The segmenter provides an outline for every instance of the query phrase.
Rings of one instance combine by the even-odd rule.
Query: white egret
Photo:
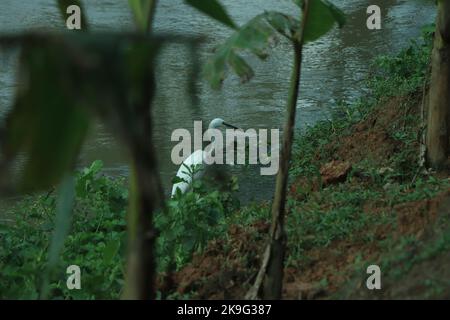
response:
[[[211,152],[215,149],[210,147],[209,151],[200,149],[195,151],[187,158],[183,162],[180,166],[175,176],[183,180],[173,184],[171,196],[173,197],[177,192],[178,188],[182,193],[186,193],[191,187],[193,181],[202,177],[205,173],[205,169],[206,163],[208,163],[207,159],[211,156]],[[223,126],[230,127],[228,128],[239,129],[231,124],[226,123],[223,119],[219,118],[214,118],[210,123],[208,127],[210,129],[217,129]]]

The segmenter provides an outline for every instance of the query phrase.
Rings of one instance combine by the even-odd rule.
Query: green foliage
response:
[[[338,120],[334,121],[323,121],[319,122],[313,126],[308,128],[303,132],[298,134],[293,147],[293,162],[291,168],[291,177],[302,176],[307,176],[314,177],[318,175],[320,164],[316,159],[315,161],[316,154],[321,154],[326,156],[324,147],[329,144],[331,138],[336,136],[339,131],[337,130]]]
[[[102,163],[97,161],[92,166],[77,173],[75,179],[76,189],[73,222],[68,236],[64,242],[64,246],[50,274],[48,297],[52,299],[115,299],[119,298],[123,283],[123,270],[125,242],[125,212],[128,196],[126,185],[122,179],[113,179],[101,173]],[[0,242],[0,267],[2,274],[0,281],[0,298],[35,299],[41,295],[40,289],[47,273],[48,256],[54,254],[48,244],[58,223],[55,216],[57,204],[57,197],[51,193],[44,195],[27,196],[8,211],[8,215],[15,221],[11,225],[1,225]],[[66,268],[73,264],[80,266],[81,272],[82,290],[68,290],[66,286],[67,275]]]
[[[49,278],[52,273],[57,267],[58,259],[71,226],[73,205],[74,205],[75,191],[74,180],[72,176],[67,176],[63,181],[60,188],[56,203],[56,209],[55,226],[49,249],[47,269],[45,274],[41,293],[41,298],[47,299],[49,288]]]
[[[369,75],[368,82],[369,94],[348,105],[343,102],[339,103],[331,120],[320,121],[313,126],[308,128],[298,135],[294,147],[293,165],[291,171],[294,176],[305,176],[316,177],[322,163],[315,158],[320,154],[322,159],[326,159],[332,156],[333,150],[328,144],[342,134],[350,134],[351,126],[358,122],[367,118],[378,104],[383,102],[388,96],[400,96],[415,92],[424,86],[428,69],[428,64],[431,51],[431,32],[434,26],[425,26],[422,41],[411,42],[410,46],[395,55],[380,57],[373,66],[373,75]],[[402,143],[402,149],[391,158],[392,166],[400,176],[411,178],[417,174],[417,151],[415,147],[417,140],[420,118],[408,111],[411,106],[407,102],[403,105],[404,111],[404,116],[400,118],[399,122],[392,123],[389,129],[389,133],[392,138]],[[361,164],[368,169],[375,165],[371,163]]]
[[[346,21],[344,13],[330,2],[326,0],[310,0],[310,10],[307,23],[305,27],[305,31],[304,40],[305,43],[314,41],[324,35],[337,23],[339,27],[343,27]]]
[[[208,61],[204,68],[204,75],[211,84],[213,88],[218,88],[225,77],[225,72],[227,65],[239,76],[242,82],[246,82],[252,78],[254,74],[252,69],[244,59],[238,53],[248,51],[263,59],[267,57],[267,48],[273,40],[277,32],[292,40],[299,27],[299,21],[281,13],[270,11],[256,16],[234,33],[224,44],[217,48],[216,52],[212,58]]]
[[[218,48],[213,56],[204,67],[204,74],[206,78],[210,83],[213,88],[219,88],[225,76],[225,69],[228,64],[239,77],[243,82],[248,81],[254,74],[252,69],[242,57],[237,52],[245,50],[249,50],[258,56],[262,58],[266,56],[264,50],[270,38],[273,34],[273,31],[264,19],[265,15],[260,15],[251,20],[232,36],[222,45]]]
[[[372,185],[362,188],[358,185],[352,185],[351,180],[347,183],[327,187],[298,200],[300,194],[296,193],[296,198],[289,199],[288,204],[291,212],[286,223],[288,234],[289,259],[291,263],[308,259],[304,252],[313,248],[325,247],[337,240],[345,240],[351,242],[367,242],[374,241],[379,226],[385,228],[389,225],[395,225],[397,217],[394,206],[399,204],[433,198],[438,194],[450,187],[450,182],[447,178],[440,180],[432,177],[426,178],[419,178],[414,184],[408,183],[394,185],[387,190],[382,187],[390,178],[380,176],[379,179],[374,179]],[[374,213],[364,207],[375,203],[380,212]]]
[[[430,54],[432,47],[432,35],[431,30],[434,30],[434,26],[430,25],[423,28],[423,34],[421,39],[417,41],[412,41],[410,46],[402,50],[395,56],[382,56],[376,59],[374,69],[373,76],[368,80],[368,84],[375,98],[388,97],[406,94],[424,86],[429,69],[430,58]]]
[[[335,240],[344,240],[352,242],[371,241],[375,240],[377,227],[395,225],[397,217],[394,207],[399,204],[432,198],[450,187],[449,179],[440,179],[421,173],[417,160],[418,150],[417,138],[420,127],[420,116],[409,111],[412,104],[416,103],[416,99],[406,100],[401,107],[403,116],[388,125],[388,134],[401,145],[398,151],[383,163],[390,170],[381,170],[381,164],[366,159],[358,163],[352,163],[353,168],[346,181],[341,184],[324,187],[319,185],[316,192],[296,184],[296,193],[287,201],[290,212],[287,218],[288,244],[289,249],[288,262],[294,264],[309,258],[304,254],[308,249],[325,247]],[[377,104],[384,102],[386,91],[391,95],[396,95],[413,94],[423,87],[427,74],[429,57],[431,50],[430,32],[428,30],[421,42],[412,42],[410,46],[396,55],[383,57],[374,67],[377,77],[372,77],[369,83],[370,94],[349,105],[341,104],[331,120],[319,122],[298,135],[295,144],[291,175],[305,180],[305,185],[320,181],[319,169],[323,163],[334,159],[339,137],[351,134],[352,126],[356,123],[367,118],[377,108]],[[368,181],[361,189],[361,182],[354,181],[356,171]],[[375,214],[365,209],[369,204],[381,210]],[[333,149],[332,142],[337,143]]]
[[[204,67],[204,75],[213,88],[219,88],[225,77],[225,72],[228,65],[238,76],[242,82],[246,82],[253,77],[254,73],[252,69],[249,65],[238,53],[247,51],[263,59],[267,56],[267,48],[273,41],[277,34],[281,34],[293,43],[297,43],[300,41],[299,36],[300,23],[297,18],[278,12],[270,11],[256,16],[231,35],[225,43],[218,47],[216,51]],[[336,21],[340,27],[344,24],[345,18],[342,12],[332,4],[325,0],[311,0],[310,15],[306,26],[305,35],[305,42],[314,41],[326,33],[331,29]]]
[[[428,235],[422,239],[418,239],[414,236],[405,236],[398,239],[389,239],[385,242],[384,246],[387,253],[379,262],[382,269],[387,271],[384,274],[384,282],[388,288],[396,287],[412,287],[419,289],[408,291],[405,293],[412,298],[431,299],[439,299],[443,296],[448,296],[448,274],[445,267],[449,262],[448,250],[450,249],[450,237],[449,218],[448,214],[442,214],[434,226],[430,225],[428,229]]]
[[[128,201],[128,188],[123,178],[113,178],[102,173],[103,163],[95,160],[90,166],[77,172],[75,178],[75,196],[73,209],[72,224],[67,216],[57,216],[58,196],[52,191],[47,194],[28,196],[16,203],[6,214],[15,222],[8,224],[0,224],[0,265],[3,274],[0,280],[0,298],[34,299],[43,296],[53,299],[116,299],[120,297],[124,281],[124,268],[126,245],[126,212]],[[231,192],[222,192],[201,181],[196,181],[191,191],[183,195],[179,194],[168,202],[168,214],[158,213],[155,223],[160,232],[157,244],[157,263],[160,271],[166,271],[172,261],[178,269],[189,262],[193,253],[198,252],[205,248],[207,241],[216,237],[222,237],[226,229],[225,220],[239,205]],[[64,270],[72,263],[81,267],[82,290],[68,290],[66,286],[67,275]],[[231,191],[238,190],[236,179],[232,178],[228,184]],[[59,233],[70,226],[67,237]]]
[[[237,182],[235,178],[231,178],[226,189],[230,191],[223,192],[219,190],[212,185],[199,179],[193,181],[191,190],[184,194],[179,192],[172,198],[168,202],[168,209],[166,213],[159,213],[156,217],[155,225],[161,232],[157,242],[157,255],[160,259],[159,270],[163,271],[170,267],[171,263],[174,263],[175,267],[179,268],[189,262],[193,253],[202,251],[209,240],[219,237],[225,233],[224,224],[225,218],[238,208],[238,204],[232,192],[238,190]],[[192,177],[198,172],[199,168],[186,168]]]
[[[66,90],[57,90],[65,81],[65,59],[58,52],[43,45],[39,48],[24,48],[22,54],[21,77],[34,84],[27,89],[23,89],[19,94],[12,112],[8,116],[6,121],[7,131],[7,144],[4,148],[7,154],[12,157],[19,152],[25,152],[28,156],[26,161],[21,185],[23,189],[28,190],[34,188],[47,188],[58,182],[62,175],[71,169],[87,131],[89,120],[87,112],[79,107]],[[48,92],[52,92],[52,99],[48,99]]]
[[[25,158],[24,168],[20,172],[21,177],[9,177],[14,182],[20,181],[19,187],[12,183],[7,186],[14,192],[18,190],[45,189],[57,184],[64,175],[72,170],[85,137],[93,112],[99,115],[105,124],[131,148],[143,145],[140,139],[145,139],[138,134],[136,129],[143,120],[141,113],[149,106],[153,91],[153,58],[157,55],[159,46],[166,38],[156,39],[150,43],[144,37],[112,36],[105,35],[100,42],[95,35],[77,33],[70,35],[29,35],[13,37],[9,40],[22,45],[20,79],[27,79],[32,85],[24,85],[17,94],[13,108],[7,115],[4,128],[5,136],[1,143],[0,164],[6,168],[16,159],[20,152]],[[133,153],[144,156],[144,150]],[[9,170],[2,170],[1,175],[6,175]]]
[[[384,214],[376,215],[371,215],[364,212],[363,205],[369,201],[380,198],[383,196],[379,191],[372,189],[365,190],[358,188],[352,188],[346,185],[323,189],[319,194],[310,195],[306,201],[298,203],[291,198],[290,203],[292,210],[287,220],[288,244],[291,262],[306,259],[304,252],[313,248],[329,246],[332,241],[345,239],[351,242],[354,237],[358,237],[361,231],[368,228],[374,229],[378,225],[385,224],[390,217]]]

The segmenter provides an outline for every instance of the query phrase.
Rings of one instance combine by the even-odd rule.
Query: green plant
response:
[[[123,284],[123,272],[125,240],[125,214],[128,197],[128,191],[123,178],[111,178],[102,173],[102,161],[95,161],[91,166],[76,173],[75,182],[75,196],[73,222],[54,270],[50,275],[48,298],[57,299],[119,299]],[[11,298],[34,299],[40,296],[41,286],[45,275],[50,240],[55,227],[56,194],[51,193],[27,196],[10,209],[8,215],[12,217],[14,222],[8,225],[1,225],[0,240],[0,267],[2,274],[0,281],[0,298]],[[66,286],[66,268],[73,264],[81,267],[82,290],[68,290]]]
[[[156,166],[152,141],[150,106],[154,96],[155,82],[155,58],[162,42],[173,38],[152,36],[151,30],[157,0],[130,0],[129,4],[134,15],[139,33],[134,35],[105,35],[101,37],[87,32],[72,35],[64,34],[23,34],[1,37],[0,46],[21,46],[20,76],[29,79],[32,85],[23,87],[6,117],[5,125],[0,128],[0,167],[0,189],[13,193],[19,193],[45,190],[59,183],[56,217],[56,229],[52,238],[50,261],[43,287],[48,288],[49,277],[61,248],[60,243],[66,235],[72,218],[74,195],[72,174],[73,168],[85,138],[94,112],[125,143],[130,155],[131,179],[128,234],[130,259],[136,259],[128,263],[127,285],[124,296],[137,299],[154,298],[154,237],[148,238],[148,234],[154,234],[153,213],[164,202],[161,184]],[[201,1],[187,0],[186,3],[215,19],[232,27],[235,25],[217,0]],[[5,177],[12,171],[8,169],[20,151],[25,160],[24,169],[19,172],[19,177]],[[75,4],[81,7],[81,1],[56,0],[56,3],[64,19],[68,4]],[[87,56],[94,57],[91,64],[84,64]],[[83,15],[85,31],[89,23]],[[195,40],[190,39],[185,42],[195,46]],[[45,288],[43,298],[48,294]],[[4,186],[4,181],[11,181]]]
[[[238,190],[237,181],[235,177],[231,177],[225,192],[219,190],[213,184],[193,178],[201,168],[197,167],[185,168],[191,176],[192,185],[190,191],[183,194],[179,192],[172,198],[167,203],[168,208],[167,212],[157,214],[155,222],[157,227],[161,232],[157,242],[157,249],[159,260],[159,271],[165,271],[173,261],[176,268],[180,268],[190,260],[194,252],[198,252],[203,250],[210,239],[219,237],[225,233],[226,229],[224,226],[226,217],[238,208],[239,204],[233,194],[233,192]],[[173,180],[173,184],[183,180],[179,178]]]
[[[342,11],[327,0],[294,0],[301,12],[299,15],[301,19],[297,21],[297,17],[278,12],[270,11],[256,16],[235,32],[225,43],[218,47],[215,53],[205,67],[205,74],[213,88],[219,88],[224,78],[226,69],[229,66],[240,78],[244,83],[254,76],[253,70],[250,66],[240,55],[240,51],[248,51],[262,59],[267,56],[266,50],[274,36],[280,35],[286,38],[292,46],[294,58],[286,107],[286,116],[280,162],[280,169],[277,174],[275,191],[272,206],[272,226],[270,230],[270,240],[258,275],[254,285],[245,297],[255,300],[261,291],[264,298],[275,299],[281,299],[284,257],[286,238],[284,227],[285,205],[294,134],[296,109],[299,91],[303,50],[303,46],[309,42],[315,41],[331,30],[336,23],[341,28],[345,23],[345,17]]]
[[[123,289],[126,240],[126,228],[125,217],[129,194],[124,178],[107,176],[103,172],[103,165],[101,161],[94,161],[91,165],[75,173],[75,194],[73,222],[54,270],[50,275],[48,298],[55,299],[118,299]],[[27,196],[15,204],[7,214],[14,218],[11,224],[0,224],[0,245],[3,249],[0,253],[0,266],[2,273],[0,280],[0,298],[13,298],[34,299],[40,297],[49,253],[49,243],[55,228],[55,216],[57,196],[54,192],[44,194]],[[157,244],[157,264],[160,272],[166,271],[173,259],[178,269],[189,262],[194,252],[200,252],[210,239],[224,236],[226,228],[226,220],[237,208],[239,204],[233,194],[238,188],[236,179],[232,177],[229,183],[229,192],[222,192],[201,181],[196,181],[191,191],[185,194],[179,194],[168,202],[168,214],[157,213],[155,223],[160,232]],[[73,264],[80,266],[82,274],[82,290],[68,290],[66,286],[66,268]]]
[[[382,98],[405,94],[416,91],[417,89],[422,88],[429,70],[430,54],[432,47],[432,33],[428,32],[434,27],[430,26],[425,26],[423,33],[422,38],[417,41],[411,41],[410,46],[402,50],[395,56],[381,56],[376,59],[373,67],[373,72],[372,76],[368,78],[368,86],[375,98],[378,100]]]

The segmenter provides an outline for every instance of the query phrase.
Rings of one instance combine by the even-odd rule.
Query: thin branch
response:
[[[272,222],[270,232],[270,242],[264,254],[263,261],[254,285],[249,291],[246,296],[247,299],[257,299],[262,286],[264,288],[263,297],[266,299],[281,299],[285,247],[286,241],[286,236],[284,230],[284,223],[286,194],[294,131],[297,103],[299,92],[301,71],[302,53],[305,31],[309,10],[309,0],[305,0],[302,12],[302,22],[298,35],[293,36],[294,58],[294,64],[290,83],[290,87],[287,105],[287,116],[284,130],[283,147],[281,151],[281,162],[280,169],[277,176],[275,194],[272,206]]]

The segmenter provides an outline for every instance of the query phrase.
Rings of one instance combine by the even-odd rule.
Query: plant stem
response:
[[[298,39],[294,40],[294,65],[292,71],[287,107],[287,116],[284,128],[283,142],[280,167],[277,177],[274,198],[272,206],[272,222],[270,232],[270,257],[268,260],[266,273],[263,286],[263,299],[280,299],[282,292],[282,285],[285,253],[286,249],[286,234],[284,228],[285,206],[290,163],[291,158],[296,116],[297,103],[299,92],[301,72],[302,54],[305,27],[309,10],[309,0],[305,0],[305,5],[303,9],[301,30]]]
[[[152,135],[151,103],[153,98],[154,84],[153,74],[149,74],[143,83],[141,89],[144,94],[143,98],[135,108],[136,114],[135,121],[140,133],[137,143],[132,146],[132,174],[130,184],[130,199],[128,215],[128,250],[126,282],[123,298],[144,300],[155,298],[155,276],[156,272],[155,255],[155,242],[157,235],[153,222],[153,211],[159,207],[164,208],[163,191],[157,168],[156,153],[153,146]],[[150,0],[149,6],[147,36],[152,34],[152,25],[157,0]]]
[[[146,31],[148,35],[152,34],[153,30],[153,24],[155,12],[156,10],[157,0],[149,0],[148,17],[148,22],[147,29]]]

